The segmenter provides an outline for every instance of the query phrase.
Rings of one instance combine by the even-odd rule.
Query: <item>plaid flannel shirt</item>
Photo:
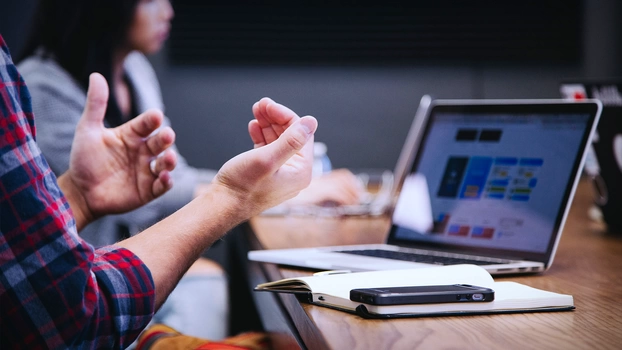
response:
[[[125,249],[111,247],[96,250],[78,236],[73,215],[68,202],[58,186],[54,175],[35,142],[35,126],[28,89],[12,62],[7,46],[0,35],[0,349],[124,348],[130,344],[151,319],[154,311],[154,284],[149,270],[137,256]]]

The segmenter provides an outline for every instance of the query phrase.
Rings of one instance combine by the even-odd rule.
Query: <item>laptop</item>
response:
[[[598,122],[602,106],[596,99],[577,102],[558,100],[433,100],[424,114],[416,117],[399,160],[406,162],[406,170],[398,182],[398,194],[392,212],[392,224],[384,244],[375,244],[252,251],[247,254],[250,260],[324,270],[348,270],[353,271],[403,269],[435,265],[478,264],[494,275],[542,272],[551,266],[579,178],[587,149]]]

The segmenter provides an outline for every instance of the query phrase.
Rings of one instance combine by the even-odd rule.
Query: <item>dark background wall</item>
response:
[[[246,131],[247,122],[252,118],[251,105],[261,97],[268,96],[288,106],[301,115],[310,114],[316,116],[321,124],[315,140],[326,142],[334,166],[361,169],[378,168],[393,169],[420,97],[425,93],[440,98],[559,98],[559,82],[573,78],[605,78],[622,77],[622,2],[615,0],[580,0],[580,17],[567,19],[581,30],[576,39],[580,51],[575,60],[478,60],[407,60],[394,64],[361,64],[345,60],[323,64],[255,64],[247,62],[196,62],[180,64],[170,50],[177,40],[174,34],[165,49],[151,58],[161,82],[167,113],[178,135],[178,147],[192,165],[218,169],[227,159],[252,147]],[[14,1],[0,0],[0,31],[15,55],[21,48],[34,0]],[[187,18],[179,14],[173,26],[183,26]]]

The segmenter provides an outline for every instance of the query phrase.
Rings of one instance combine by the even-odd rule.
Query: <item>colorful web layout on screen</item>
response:
[[[450,114],[437,116],[425,140],[416,171],[409,177],[424,177],[425,181],[405,181],[401,191],[411,197],[428,198],[432,219],[427,221],[415,217],[422,211],[408,210],[408,201],[402,201],[402,194],[395,212],[394,221],[401,227],[395,236],[399,238],[449,242],[500,249],[521,247],[525,251],[542,252],[547,248],[576,158],[580,150],[581,142],[589,117],[585,115],[555,116],[514,115],[502,116],[462,116]],[[430,222],[429,227],[422,228],[420,222]],[[426,196],[421,195],[422,191],[427,191]]]

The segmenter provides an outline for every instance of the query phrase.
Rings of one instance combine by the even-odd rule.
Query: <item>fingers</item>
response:
[[[358,179],[348,170],[344,169],[337,169],[319,177],[313,178],[310,185],[304,191],[294,204],[335,205],[352,205],[360,203],[363,190],[359,183]]]
[[[147,147],[153,156],[157,156],[158,155],[170,147],[175,141],[175,132],[169,127],[164,127],[157,131],[157,133],[153,134],[163,123],[163,115],[161,111],[157,110],[149,110],[124,124],[119,127],[124,139],[128,139],[138,137],[142,139],[146,138]]]
[[[177,153],[171,150],[167,150],[153,160],[150,164],[151,171],[155,176],[159,176],[160,172],[169,172],[173,170],[177,164]]]
[[[267,144],[267,143],[264,137],[260,126],[257,120],[251,120],[248,125],[248,131],[255,148],[263,146]]]
[[[289,127],[285,131],[277,140],[264,147],[257,149],[264,153],[263,156],[270,161],[268,162],[278,168],[297,153],[299,152],[310,164],[313,160],[313,148],[312,137],[316,130],[318,124],[316,118],[309,116],[305,116]]]
[[[363,193],[356,188],[354,188],[347,186],[341,192],[337,192],[337,193],[341,193],[337,201],[339,205],[354,205],[360,203],[361,198]]]
[[[86,104],[83,112],[82,119],[88,123],[102,123],[105,115],[109,94],[108,86],[104,77],[98,73],[92,73],[89,77],[89,85],[87,93]]]
[[[253,105],[253,113],[263,128],[274,124],[286,126],[289,126],[299,118],[297,114],[287,107],[276,102],[269,98],[265,97]]]
[[[256,144],[267,144],[277,139],[278,137],[283,131],[282,127],[277,124],[272,122],[266,108],[269,104],[274,103],[269,98],[264,98],[253,105],[253,113],[255,117],[255,120],[253,124],[258,129],[261,136],[262,142],[258,142],[252,141]],[[252,134],[251,136],[252,140],[253,138]]]
[[[126,132],[142,137],[147,137],[161,126],[163,122],[164,117],[161,111],[155,109],[151,109],[141,114],[135,118],[127,122],[127,129],[125,129]]]
[[[172,178],[170,172],[166,171],[163,171],[158,174],[158,178],[154,182],[152,187],[152,191],[154,198],[160,196],[165,193],[172,188],[173,184]]]
[[[334,178],[337,183],[346,191],[356,196],[357,198],[363,194],[366,190],[362,183],[357,176],[353,174],[350,170],[343,168],[335,169],[320,178],[325,177],[329,177]]]
[[[153,135],[147,138],[146,143],[151,155],[156,156],[166,150],[171,146],[172,146],[175,140],[175,134],[173,130],[169,127],[164,127]]]
[[[177,163],[177,154],[171,150],[167,150],[155,159],[149,164],[150,170],[156,178],[152,186],[152,193],[154,197],[159,197],[173,187],[173,181],[170,172],[174,169]]]
[[[252,127],[261,130],[262,139],[259,143],[254,141],[260,140],[257,137],[258,133],[256,131],[255,136],[251,135],[252,140],[256,144],[267,144],[272,142],[278,138],[285,130],[295,122],[300,119],[297,114],[290,109],[280,104],[275,102],[269,98],[263,98],[253,105],[253,113],[258,127],[254,126]]]
[[[342,184],[335,184],[334,190],[328,194],[331,197],[327,199],[334,202],[338,205],[352,205],[359,204],[363,193],[359,191],[354,187],[347,183]]]

